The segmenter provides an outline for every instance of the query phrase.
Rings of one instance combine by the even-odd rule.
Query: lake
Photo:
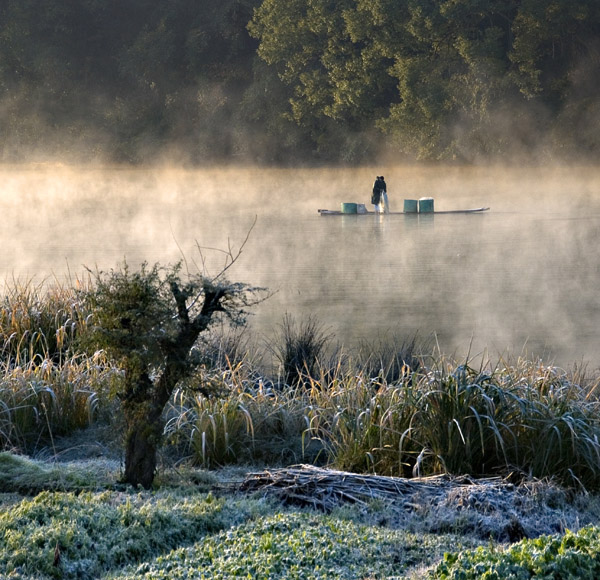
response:
[[[600,169],[589,167],[519,168],[485,167],[395,166],[293,170],[227,167],[206,169],[75,167],[41,164],[3,167],[0,201],[3,250],[0,254],[0,273],[7,279],[59,280],[80,275],[84,267],[108,269],[125,259],[134,266],[142,261],[168,263],[185,258],[189,267],[205,267],[210,274],[218,272],[226,257],[221,250],[237,251],[250,233],[239,259],[230,272],[230,279],[268,287],[275,295],[256,308],[249,327],[260,337],[273,337],[286,312],[299,321],[312,314],[345,345],[392,336],[408,340],[415,336],[436,341],[443,352],[460,357],[488,350],[490,357],[524,354],[563,366],[585,362],[591,370],[599,367],[600,309]],[[404,198],[434,197],[437,211],[489,206],[489,213],[424,216],[319,216],[317,208],[339,209],[341,202],[369,203],[373,179],[385,175],[392,211],[402,209]]]

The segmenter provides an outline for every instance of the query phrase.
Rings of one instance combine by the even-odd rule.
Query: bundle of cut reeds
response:
[[[482,485],[491,486],[506,485],[501,478],[490,478],[483,480],[473,480],[467,476],[453,477],[442,475],[411,479],[365,474],[360,474],[321,468],[308,465],[299,465],[286,468],[267,470],[260,473],[249,473],[241,486],[241,490],[249,492],[261,491],[274,495],[286,503],[310,506],[328,512],[344,503],[351,503],[365,506],[373,500],[383,501],[399,508],[411,509],[418,495],[418,502],[436,503],[444,500],[450,490],[465,486]]]

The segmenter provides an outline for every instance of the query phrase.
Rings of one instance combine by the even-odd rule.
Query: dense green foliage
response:
[[[55,155],[71,158],[145,161],[164,154],[180,161],[198,163],[217,159],[274,162],[312,160],[358,161],[372,159],[383,150],[396,156],[472,159],[494,156],[586,155],[597,158],[600,103],[597,87],[599,69],[600,5],[594,0],[406,0],[230,0],[151,2],[147,0],[44,2],[9,0],[0,5],[0,67],[2,158],[8,160]]]
[[[42,580],[54,578],[72,579],[187,578],[352,578],[363,577],[380,578],[403,574],[420,564],[430,565],[441,559],[444,550],[475,547],[479,542],[450,535],[415,534],[361,523],[341,514],[327,516],[283,509],[278,505],[256,500],[214,498],[211,494],[199,493],[191,488],[185,494],[177,490],[156,494],[140,494],[115,491],[74,493],[62,492],[43,492],[32,498],[19,500],[0,514],[0,531],[4,540],[0,545],[0,576],[17,579]]]
[[[2,91],[2,132],[6,137],[2,155],[8,159],[45,149],[64,157],[92,157],[96,154],[118,160],[149,159],[171,143],[178,143],[178,155],[193,162],[210,158],[213,152],[226,157],[236,152],[234,127],[239,124],[242,89],[250,83],[255,44],[244,31],[255,3],[251,0],[151,2],[147,0],[47,2],[41,7],[34,1],[9,0],[0,7],[0,85]]]
[[[600,9],[596,2],[490,0],[406,1],[319,0],[314,2],[265,0],[257,12],[249,30],[260,39],[259,55],[278,70],[283,81],[292,89],[292,117],[302,125],[345,126],[360,133],[377,125],[404,153],[432,157],[457,157],[471,159],[480,155],[520,153],[539,147],[539,139],[553,139],[550,149],[566,147],[574,122],[583,130],[593,109],[597,112],[598,102],[591,78],[596,76]],[[583,148],[593,150],[598,145],[587,142]]]
[[[31,499],[25,499],[11,509],[0,514],[0,529],[4,540],[0,547],[0,576],[15,578],[99,578],[107,572],[131,563],[140,562],[180,546],[200,540],[206,533],[213,533],[247,517],[242,506],[237,506],[237,514],[229,513],[233,507],[208,495],[185,498],[173,496],[148,498],[114,492],[71,494],[73,493],[43,492]],[[60,555],[58,563],[55,555],[58,548]]]
[[[453,554],[447,554],[431,576],[432,579],[447,580],[501,580],[509,578],[516,580],[527,580],[531,578],[576,578],[582,580],[595,580],[600,573],[600,530],[596,527],[587,527],[575,533],[569,531],[563,536],[545,536],[532,540],[526,540],[512,546],[507,551],[480,547],[475,552],[469,551]]]

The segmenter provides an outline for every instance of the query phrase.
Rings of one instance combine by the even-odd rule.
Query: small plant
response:
[[[409,437],[405,443],[403,435],[409,428],[413,414],[416,394],[411,379],[407,373],[404,381],[391,385],[379,380],[370,378],[362,372],[354,369],[340,370],[327,385],[314,385],[310,392],[311,398],[310,407],[307,411],[310,435],[322,442],[330,461],[337,467],[344,470],[406,476],[410,475],[410,467],[406,463],[407,450],[413,449]]]

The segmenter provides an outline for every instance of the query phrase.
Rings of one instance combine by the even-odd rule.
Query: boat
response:
[[[318,209],[318,213],[323,216],[336,216],[343,215],[347,216],[352,215],[352,216],[373,215],[405,215],[409,216],[449,214],[458,214],[479,213],[487,211],[491,208],[488,207],[481,207],[477,208],[456,210],[446,210],[440,211],[436,210],[431,212],[398,212],[380,213],[372,211],[365,211],[358,213],[346,213],[338,210]]]

